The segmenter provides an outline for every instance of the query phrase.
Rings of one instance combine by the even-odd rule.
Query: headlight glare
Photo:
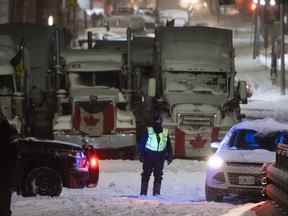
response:
[[[208,167],[214,169],[219,169],[223,166],[224,162],[223,159],[218,156],[213,156],[209,158],[208,163]]]

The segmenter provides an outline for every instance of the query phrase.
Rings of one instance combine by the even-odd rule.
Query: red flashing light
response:
[[[97,167],[98,165],[98,159],[96,157],[92,157],[90,160],[90,167],[93,168]]]

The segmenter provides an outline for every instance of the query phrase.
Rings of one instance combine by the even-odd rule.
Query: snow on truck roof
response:
[[[249,120],[241,122],[235,125],[231,128],[231,131],[239,130],[243,129],[254,130],[258,132],[258,133],[265,134],[278,131],[288,131],[288,124],[282,123],[275,120],[271,118],[267,118],[263,119],[253,120],[251,121]]]
[[[14,74],[14,70],[10,63],[5,63],[1,62],[1,59],[0,62],[0,75],[12,75]]]
[[[199,26],[190,26],[188,27],[160,27],[158,33],[160,39],[160,49],[161,67],[167,71],[182,71],[217,72],[235,72],[232,70],[233,60],[232,51],[233,49],[232,36],[232,31],[228,29],[224,29]]]

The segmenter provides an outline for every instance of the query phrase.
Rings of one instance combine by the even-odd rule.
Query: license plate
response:
[[[239,176],[239,184],[242,185],[254,185],[255,183],[255,177],[253,176]]]

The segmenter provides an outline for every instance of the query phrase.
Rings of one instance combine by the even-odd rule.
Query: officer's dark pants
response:
[[[161,185],[162,178],[163,174],[164,160],[162,159],[155,159],[147,157],[144,157],[143,168],[141,186],[141,190],[140,194],[143,195],[147,195],[148,188],[149,182],[150,177],[153,172],[154,177],[153,194],[154,195],[160,195]]]

